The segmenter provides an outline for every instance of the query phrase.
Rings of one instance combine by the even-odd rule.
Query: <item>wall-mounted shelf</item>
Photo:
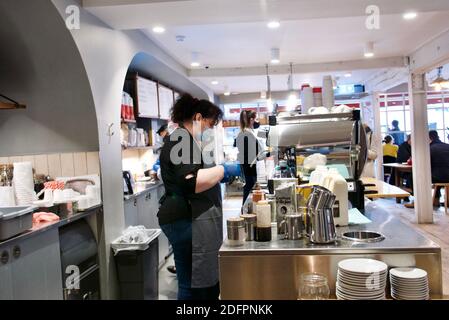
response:
[[[136,120],[122,119],[121,118],[121,122],[124,123],[137,123],[137,121]]]
[[[0,93],[0,97],[4,98],[5,99],[9,101],[7,102],[0,101],[0,110],[4,110],[19,109],[25,109],[26,107],[26,105],[21,104],[1,94]]]
[[[136,147],[123,147],[122,145],[122,150],[149,150],[157,148],[154,146]]]

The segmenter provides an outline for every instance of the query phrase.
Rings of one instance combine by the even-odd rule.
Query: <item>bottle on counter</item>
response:
[[[264,242],[271,241],[272,237],[271,230],[271,206],[269,202],[265,200],[261,200],[256,205],[256,214],[257,218],[256,231],[256,241],[260,242]]]

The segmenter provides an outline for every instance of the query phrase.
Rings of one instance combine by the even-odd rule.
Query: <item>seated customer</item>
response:
[[[397,155],[399,146],[393,144],[394,142],[393,138],[389,135],[388,135],[384,138],[383,151],[383,162],[386,163],[396,163]],[[384,172],[384,174],[389,175],[390,177],[394,174],[392,168],[385,167]],[[385,182],[389,182],[389,177],[385,177]]]
[[[449,145],[442,142],[439,137],[437,131],[433,130],[429,131],[430,145],[431,168],[432,178],[432,183],[449,183]],[[439,206],[439,199],[441,195],[440,188],[437,188],[436,193],[436,201],[434,204],[435,206]],[[448,195],[445,196],[448,197]]]
[[[407,141],[403,142],[399,147],[397,155],[397,163],[406,163],[411,157],[411,134],[407,135]],[[403,172],[402,174],[401,172],[401,176],[406,182],[406,187],[412,189],[413,187],[412,173],[408,172]]]

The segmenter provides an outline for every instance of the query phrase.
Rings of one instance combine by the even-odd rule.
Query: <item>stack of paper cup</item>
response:
[[[304,114],[308,114],[308,111],[309,109],[314,107],[315,102],[314,101],[313,89],[310,87],[303,87],[301,91],[301,113]]]
[[[323,106],[328,109],[331,110],[334,106],[334,94],[332,76],[324,76],[323,81],[322,95],[323,97]]]
[[[15,206],[15,203],[14,188],[9,186],[1,186],[0,189],[0,207],[10,207]]]
[[[14,163],[13,177],[13,182],[17,205],[21,206],[26,205],[32,204],[36,200],[36,194],[34,191],[34,184],[32,166],[31,162],[22,162],[18,163]]]

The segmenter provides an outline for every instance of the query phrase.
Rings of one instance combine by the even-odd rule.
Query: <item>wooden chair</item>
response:
[[[445,214],[447,214],[448,203],[449,197],[449,183],[436,183],[432,184],[433,193],[432,202],[435,203],[436,199],[436,192],[438,187],[443,188],[444,188],[445,195],[443,196],[445,197],[444,202],[445,210]],[[439,199],[438,200],[439,202]]]

